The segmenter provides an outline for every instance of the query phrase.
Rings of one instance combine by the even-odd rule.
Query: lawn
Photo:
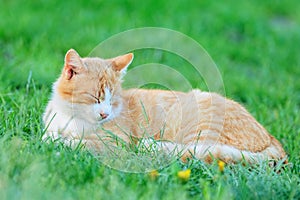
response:
[[[216,1],[183,1],[179,3],[170,0],[162,1],[145,0],[138,3],[131,1],[57,1],[10,1],[0,0],[0,153],[0,199],[182,199],[300,199],[300,80],[300,3],[296,0],[284,1],[227,1],[220,3]],[[66,51],[71,48],[75,49],[83,56],[87,56],[99,43],[116,34],[130,29],[144,27],[163,27],[183,33],[202,45],[217,65],[223,81],[226,96],[243,104],[267,130],[275,136],[282,144],[289,156],[289,164],[284,168],[270,168],[265,162],[257,166],[226,165],[223,172],[216,163],[209,165],[197,160],[190,160],[187,164],[177,161],[152,173],[129,173],[109,168],[87,151],[80,148],[74,149],[58,144],[42,142],[43,126],[41,117],[51,93],[51,85],[60,73]],[[157,49],[135,49],[135,60],[130,68],[149,62],[155,62],[173,67],[186,77],[192,86],[206,91],[207,87],[201,78],[197,79],[192,71],[187,70],[190,64],[177,55]],[[191,168],[191,175],[186,181],[179,178],[177,172]],[[154,73],[148,75],[154,78],[163,76]],[[172,83],[175,88],[182,83]]]

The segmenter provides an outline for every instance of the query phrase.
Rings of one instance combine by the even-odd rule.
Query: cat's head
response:
[[[86,116],[81,116],[92,121],[103,122],[111,119],[120,112],[121,106],[121,87],[122,77],[125,73],[128,66],[133,61],[133,54],[131,53],[113,58],[105,59],[95,57],[93,58],[81,58],[75,50],[71,49],[66,53],[64,66],[60,77],[56,83],[56,88],[57,92],[62,99],[72,104],[74,108],[74,112],[82,112],[77,114]]]

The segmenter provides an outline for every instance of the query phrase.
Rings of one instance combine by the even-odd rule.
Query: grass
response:
[[[59,199],[235,199],[300,199],[300,156],[299,152],[300,136],[300,119],[299,115],[300,101],[300,59],[299,55],[300,5],[297,0],[285,1],[259,1],[243,2],[227,1],[223,3],[204,1],[199,2],[189,1],[178,3],[171,1],[154,1],[146,0],[137,4],[131,2],[111,1],[46,1],[11,1],[0,1],[0,102],[0,199],[51,199],[55,197]],[[218,66],[223,78],[227,96],[240,102],[282,143],[289,156],[290,166],[278,173],[264,162],[255,167],[238,165],[226,166],[223,174],[219,170],[217,164],[207,165],[194,159],[187,163],[175,162],[163,169],[159,170],[159,176],[153,179],[147,174],[135,174],[122,172],[108,168],[88,152],[81,149],[72,150],[67,147],[57,144],[40,142],[43,129],[41,117],[51,91],[51,84],[60,72],[65,52],[73,47],[83,56],[87,55],[98,43],[115,34],[133,28],[147,26],[165,27],[179,31],[191,37],[204,46]],[[170,53],[157,58],[160,63],[172,66],[188,65],[183,61]],[[152,58],[157,52],[149,50],[135,52],[136,56],[133,67]],[[178,171],[191,168],[191,175],[188,181],[181,181],[177,176]],[[190,79],[193,86],[203,87],[190,73]]]

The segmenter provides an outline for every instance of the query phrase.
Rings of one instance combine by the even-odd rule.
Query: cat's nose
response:
[[[108,117],[108,114],[107,114],[103,112],[101,112],[100,115],[102,119],[104,119]]]

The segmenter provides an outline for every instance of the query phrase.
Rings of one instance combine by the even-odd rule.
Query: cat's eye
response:
[[[102,92],[102,96],[100,92],[99,92],[97,96],[93,95],[94,94],[86,93],[91,97],[92,97],[94,102],[97,104],[99,104],[105,101],[105,96]]]
[[[100,104],[101,102],[98,98],[94,97],[95,103],[96,104]]]
[[[87,93],[89,96],[93,98],[96,104],[100,104],[102,101],[102,100],[91,94]]]

